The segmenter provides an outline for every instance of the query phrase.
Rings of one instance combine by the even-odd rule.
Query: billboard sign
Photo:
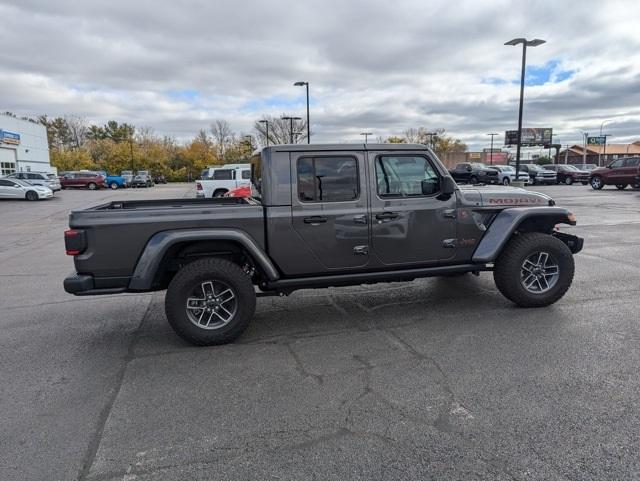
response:
[[[494,151],[493,153],[487,152],[485,154],[485,163],[488,162],[494,164],[505,164],[508,162],[508,158],[509,154],[506,152],[499,152]]]
[[[604,145],[606,142],[606,136],[594,136],[592,137],[587,137],[587,144],[590,145]]]
[[[552,142],[552,128],[523,128],[522,131],[521,146],[527,147],[538,146],[549,146]],[[518,141],[518,131],[516,130],[505,131],[505,145],[517,145]]]
[[[2,143],[15,145],[19,145],[20,143],[20,136],[19,134],[3,130],[0,130],[0,142]]]

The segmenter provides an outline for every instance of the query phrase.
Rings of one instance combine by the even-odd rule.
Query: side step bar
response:
[[[417,278],[445,276],[449,274],[455,274],[468,272],[487,271],[493,269],[483,264],[462,264],[450,266],[417,268],[393,271],[385,271],[352,273],[312,277],[281,279],[269,281],[259,286],[264,291],[274,291],[287,294],[297,289],[316,288],[365,284],[381,282],[397,282],[410,281]]]

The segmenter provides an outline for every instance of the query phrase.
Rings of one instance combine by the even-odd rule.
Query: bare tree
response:
[[[227,121],[223,119],[216,119],[211,125],[211,132],[218,151],[218,157],[222,158],[230,144],[232,144],[235,138],[235,135],[231,129]]]
[[[82,147],[85,143],[87,139],[87,135],[89,131],[89,127],[88,123],[85,118],[80,117],[76,116],[66,116],[64,119],[66,123],[72,145],[72,148],[78,149]]]
[[[286,144],[290,144],[293,136],[293,143],[303,143],[307,138],[306,120],[293,121],[293,133],[291,130],[292,122],[278,117],[268,116],[263,116],[262,120],[268,121],[269,145]],[[265,123],[258,121],[254,123],[254,128],[258,142],[262,146],[267,146],[267,141],[266,133],[267,128]]]

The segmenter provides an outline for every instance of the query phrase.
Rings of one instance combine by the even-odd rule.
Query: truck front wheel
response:
[[[170,325],[179,336],[192,344],[201,346],[223,344],[231,342],[241,335],[248,325],[254,314],[256,302],[255,292],[250,278],[238,265],[223,259],[210,258],[197,260],[183,267],[175,276],[169,285],[165,299],[165,311]]]
[[[494,267],[494,280],[499,290],[505,297],[521,307],[543,307],[554,303],[564,296],[572,282],[574,274],[574,261],[571,251],[562,241],[548,234],[538,233],[525,233],[516,236],[510,240],[496,261]]]

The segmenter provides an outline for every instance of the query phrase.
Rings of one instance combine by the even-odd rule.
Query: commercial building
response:
[[[606,165],[616,159],[623,157],[631,157],[640,156],[640,141],[627,144],[588,145],[586,146],[586,153],[584,145],[573,145],[559,153],[559,162],[573,164],[582,164],[586,157],[585,163],[600,165]]]
[[[34,122],[23,120],[7,115],[0,115],[0,176],[21,171],[31,171],[50,172],[54,170],[50,164],[49,152],[46,128],[42,125]]]

